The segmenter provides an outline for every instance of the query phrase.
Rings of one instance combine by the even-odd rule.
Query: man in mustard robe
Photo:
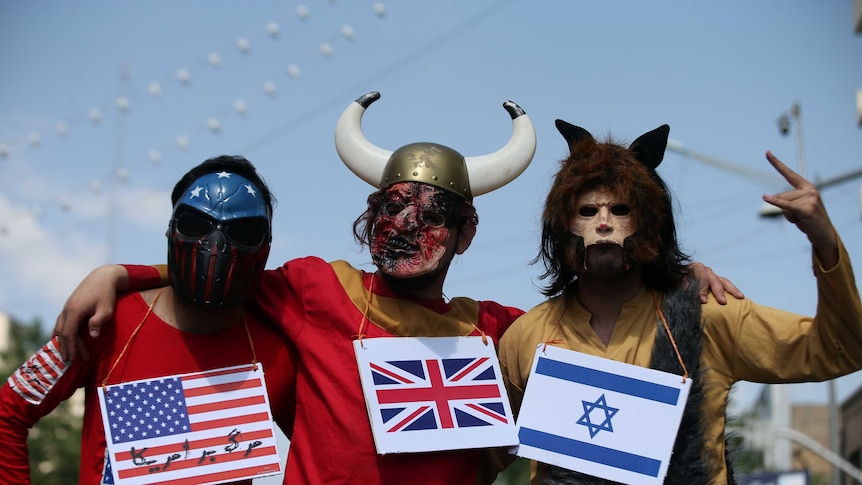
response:
[[[667,124],[641,136],[627,148],[609,139],[599,143],[584,129],[557,119],[557,127],[569,144],[570,154],[562,161],[544,207],[542,245],[538,259],[545,263],[547,284],[543,292],[550,298],[518,319],[502,338],[499,355],[515,411],[519,409],[537,345],[543,343],[630,364],[683,374],[683,362],[694,380],[665,483],[732,483],[733,476],[725,455],[725,412],[731,384],[741,380],[765,383],[823,381],[862,369],[862,309],[848,253],[834,228],[815,186],[767,152],[766,158],[793,188],[782,194],[764,197],[765,201],[781,209],[786,218],[806,234],[812,245],[813,268],[818,288],[817,315],[809,317],[759,305],[749,299],[728,301],[722,306],[712,297],[704,306],[698,305],[696,291],[684,290],[684,266],[688,260],[677,244],[670,194],[655,169],[662,160],[669,132]],[[610,483],[575,472],[536,462],[533,469],[533,483]]]

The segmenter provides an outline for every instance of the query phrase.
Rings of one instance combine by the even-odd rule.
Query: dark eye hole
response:
[[[446,220],[444,215],[429,211],[427,211],[422,213],[421,220],[426,224],[430,226],[437,227],[441,227],[445,225]]]
[[[578,209],[578,212],[580,216],[587,217],[591,217],[595,216],[598,212],[598,208],[589,206],[585,206]]]
[[[620,204],[612,206],[610,211],[613,215],[620,216],[624,216],[629,215],[631,211],[629,206],[624,204]]]
[[[210,218],[198,212],[185,212],[178,215],[176,219],[176,227],[178,232],[185,237],[194,238],[204,237],[215,229],[215,222]]]
[[[389,202],[385,205],[384,209],[387,214],[391,216],[397,215],[404,209],[404,205],[399,203],[393,202]]]
[[[263,243],[268,232],[266,221],[259,219],[243,219],[232,221],[226,225],[225,232],[228,238],[237,244],[247,246],[257,246]]]

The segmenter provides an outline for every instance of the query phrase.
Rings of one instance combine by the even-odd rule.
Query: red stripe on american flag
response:
[[[211,371],[203,372],[195,374],[189,374],[182,377],[182,380],[191,380],[205,378],[209,378],[224,375],[236,374],[244,372],[250,372],[254,367],[253,363],[242,367],[221,370],[215,371]]]
[[[44,392],[32,388],[29,381],[21,379],[18,371],[10,376],[9,380],[12,381],[13,387],[19,395],[29,402],[39,404],[44,397]]]
[[[184,387],[184,395],[188,398],[211,394],[226,392],[244,389],[248,389],[257,387],[261,387],[261,383],[260,379],[249,379],[247,380],[211,385],[199,387],[189,388]],[[188,379],[183,378],[183,382]]]
[[[221,410],[266,403],[264,396],[253,396],[249,397],[236,399],[217,402],[190,406],[187,406],[187,410],[190,415],[194,414]]]
[[[233,426],[250,423],[250,422],[261,421],[269,422],[269,417],[267,412],[260,413],[224,418],[210,421],[191,423],[192,432],[206,430],[215,428]]]
[[[196,485],[202,482],[218,482],[229,481],[243,476],[270,474],[281,471],[280,465],[276,463],[268,465],[262,465],[254,467],[249,467],[238,470],[228,471],[198,476],[191,478],[162,481],[158,482],[162,485]]]
[[[264,457],[270,455],[277,457],[277,452],[276,447],[272,446],[254,448],[246,457],[246,450],[240,448],[232,453],[218,453],[204,458],[203,463],[201,463],[201,457],[196,457],[188,459],[178,460],[171,462],[166,470],[161,469],[164,463],[155,463],[148,465],[131,465],[135,468],[129,468],[118,470],[118,475],[120,479],[126,479],[143,476],[152,476],[157,477],[156,474],[215,464],[220,464],[254,458]],[[176,481],[176,483],[199,483],[203,481],[200,475],[192,478],[193,482]],[[216,473],[212,475],[220,475],[223,473],[236,473],[236,470]],[[172,483],[159,480],[156,483]]]

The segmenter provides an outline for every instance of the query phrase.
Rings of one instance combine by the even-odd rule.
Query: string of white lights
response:
[[[290,80],[299,80],[305,70],[317,59],[331,59],[338,42],[353,42],[357,34],[351,24],[345,24],[321,39],[315,51],[307,52],[303,58],[295,60],[269,77],[230,101],[226,102],[221,110],[199,118],[204,120],[195,123],[178,133],[174,138],[155,145],[145,154],[133,155],[134,160],[147,159],[152,166],[158,166],[172,152],[185,152],[195,137],[205,133],[217,135],[223,131],[223,121],[230,116],[248,117],[252,115],[247,101],[252,94],[263,92],[266,98],[275,98],[278,94],[277,80],[279,75],[285,76]],[[159,100],[164,97],[163,85],[172,78],[183,87],[192,87],[191,80],[195,70],[208,67],[214,70],[241,65],[237,63],[226,64],[223,54],[224,48],[212,50],[206,55],[189,64],[195,68],[179,68],[172,77],[162,76],[161,80],[151,81],[129,90],[128,94],[99,102],[85,112],[77,112],[63,118],[55,123],[53,129],[56,137],[48,138],[42,134],[50,131],[33,130],[26,137],[26,142],[0,142],[0,161],[13,160],[18,149],[35,148],[52,141],[61,142],[72,136],[75,130],[86,124],[99,126],[108,111],[114,109],[117,116],[133,116],[132,106],[146,99]],[[87,193],[96,197],[102,194],[107,186],[129,182],[130,173],[127,167],[119,167],[103,173],[90,181],[85,187],[71,187],[50,198],[50,203],[62,213],[73,213],[74,209],[71,194]],[[0,239],[13,233],[16,221],[20,219],[40,219],[48,208],[37,204],[24,208],[19,208],[0,219]],[[232,53],[247,57],[253,45],[261,39],[261,35],[250,34],[237,37]],[[276,41],[283,27],[276,20],[266,22],[263,35]],[[299,5],[295,10],[295,16],[301,22],[309,22],[312,14],[306,5]],[[385,6],[378,2],[371,6],[373,14],[382,20],[388,15]],[[98,215],[91,214],[86,219],[98,219]],[[27,241],[16,241],[16,245],[27,244]]]

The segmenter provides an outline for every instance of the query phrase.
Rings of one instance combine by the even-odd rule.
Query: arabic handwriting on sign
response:
[[[262,445],[262,441],[257,440],[252,443],[249,443],[249,445],[244,455],[246,457],[248,457],[251,453],[253,449]]]
[[[224,450],[229,453],[238,448],[240,443],[237,440],[237,438],[241,439],[241,432],[235,428],[229,433],[227,438],[232,444],[225,446]]]
[[[198,465],[203,464],[207,457],[216,453],[218,453],[214,450],[203,450],[202,455],[198,461]],[[209,459],[210,462],[215,462],[216,458],[212,456],[210,456]]]
[[[166,461],[163,467],[156,466],[152,467],[148,470],[150,473],[169,470],[168,469],[172,461],[179,459],[181,456],[178,452],[167,457]]]
[[[148,448],[144,448],[139,451],[135,450],[135,448],[131,446],[130,453],[132,457],[133,464],[140,466],[146,466],[156,462],[156,460],[146,460],[143,455]]]

